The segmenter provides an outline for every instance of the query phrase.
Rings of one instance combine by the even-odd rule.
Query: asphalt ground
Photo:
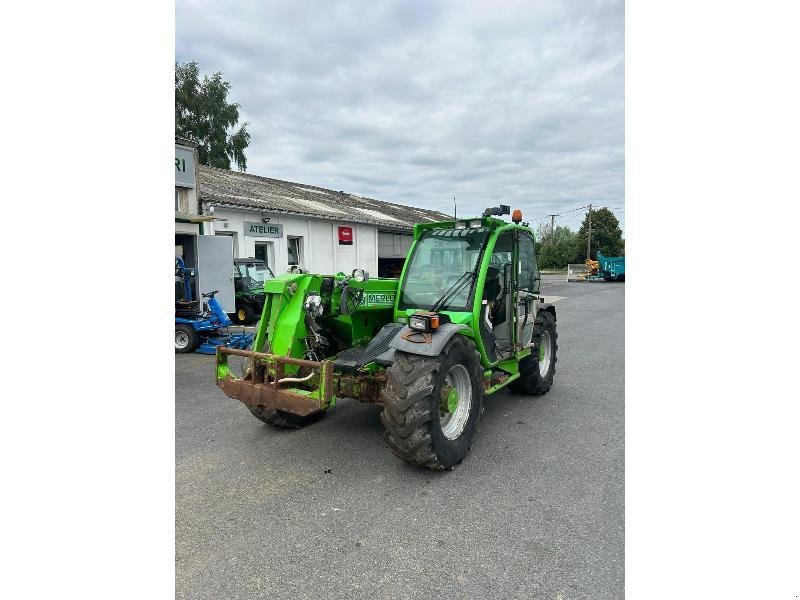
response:
[[[557,299],[559,346],[555,383],[547,395],[538,397],[516,395],[504,390],[486,398],[480,431],[470,454],[453,472],[437,473],[410,467],[391,454],[384,442],[378,407],[343,399],[323,419],[300,431],[279,431],[256,420],[241,403],[227,398],[214,384],[213,356],[176,354],[176,597],[180,599],[296,598],[500,598],[595,599],[624,598],[624,283],[562,283],[544,278],[542,292]]]

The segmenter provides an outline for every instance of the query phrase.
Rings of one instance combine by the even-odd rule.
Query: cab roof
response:
[[[266,264],[264,260],[256,258],[234,258],[234,264]]]

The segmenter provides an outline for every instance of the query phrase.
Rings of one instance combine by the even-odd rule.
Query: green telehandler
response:
[[[305,273],[297,269],[264,282],[265,302],[251,351],[219,346],[216,361],[216,383],[228,397],[240,400],[258,420],[280,427],[299,428],[334,406],[338,398],[351,398],[384,406],[381,415],[387,444],[394,453],[411,464],[435,470],[452,469],[466,457],[476,435],[484,397],[507,386],[514,392],[541,396],[551,388],[555,372],[557,345],[556,310],[539,295],[539,273],[536,261],[533,232],[522,221],[521,211],[515,210],[510,223],[495,217],[511,213],[506,205],[485,210],[483,217],[414,225],[414,240],[399,279],[373,278],[358,268],[350,274],[322,275]],[[230,362],[230,357],[243,357],[239,374]]]

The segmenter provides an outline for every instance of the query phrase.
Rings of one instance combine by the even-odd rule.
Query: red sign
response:
[[[338,237],[340,245],[352,245],[353,241],[353,234],[352,227],[340,226],[338,228]]]

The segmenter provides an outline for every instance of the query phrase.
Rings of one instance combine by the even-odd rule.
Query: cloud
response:
[[[222,71],[232,85],[231,98],[240,103],[252,137],[247,153],[248,172],[451,212],[453,196],[458,198],[459,214],[478,214],[487,206],[501,202],[522,208],[528,220],[589,204],[622,207],[624,199],[624,5],[623,1],[573,2],[431,2],[235,2],[216,0],[177,0],[176,61],[198,60],[202,72]],[[624,224],[624,211],[614,211]]]

